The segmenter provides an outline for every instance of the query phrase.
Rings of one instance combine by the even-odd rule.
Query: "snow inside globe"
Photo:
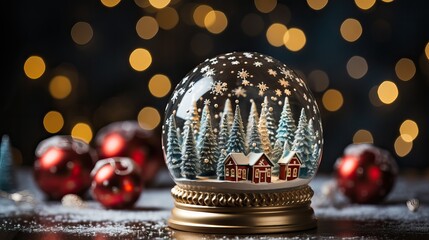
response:
[[[168,168],[176,184],[183,186],[207,187],[216,189],[244,190],[285,189],[308,184],[316,173],[321,160],[323,146],[322,125],[318,106],[306,83],[290,68],[272,57],[254,52],[233,52],[220,55],[204,61],[187,74],[176,87],[166,108],[162,139],[164,155]]]

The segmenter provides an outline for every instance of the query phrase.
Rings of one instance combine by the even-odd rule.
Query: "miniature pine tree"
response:
[[[312,175],[313,177],[316,172],[317,166],[318,166],[317,164],[319,153],[319,147],[318,149],[317,144],[314,144],[313,149],[311,156],[311,161],[310,163],[312,167],[308,169],[308,174],[311,178]]]
[[[227,154],[234,152],[240,153],[247,154],[245,142],[243,125],[239,107],[238,104],[236,107],[233,124],[231,130],[227,144],[227,148],[226,153]]]
[[[263,109],[262,107],[261,113],[262,115],[262,111],[264,111],[266,116],[267,127],[271,148],[275,148],[274,147],[276,140],[276,125],[275,120],[273,116],[273,108],[269,106],[268,96],[265,96],[263,104]]]
[[[201,176],[210,176],[215,175],[216,171],[217,163],[216,158],[217,146],[216,141],[211,124],[210,112],[207,104],[206,104],[203,111],[202,119],[205,121],[201,123],[201,130],[199,137],[200,140],[197,144],[197,148],[199,153]]]
[[[178,137],[177,128],[174,115],[173,113],[170,117],[169,122],[170,124],[168,129],[167,138],[167,150],[166,154],[167,160],[167,164],[170,170],[171,170],[174,177],[181,177],[181,149]]]
[[[279,123],[279,125],[276,132],[276,139],[281,141],[282,145],[286,141],[288,141],[288,143],[291,147],[293,145],[294,135],[296,130],[296,126],[289,103],[289,100],[287,96],[285,99],[284,105]]]
[[[227,114],[223,114],[220,123],[220,130],[218,138],[218,146],[217,167],[217,173],[218,179],[223,180],[224,178],[224,161],[226,157],[226,149],[229,136],[229,131],[228,122],[227,118],[228,118]]]
[[[251,129],[253,125],[257,126],[259,122],[259,118],[257,109],[255,101],[252,98],[251,101],[251,107],[250,112],[248,118],[246,130],[246,143],[250,148],[250,137],[252,129]]]
[[[228,116],[226,118],[226,122],[228,126],[228,130],[230,130],[232,127],[234,116],[234,114],[232,110],[232,107],[230,99],[228,98],[225,102],[224,110],[223,111],[222,116],[224,115]],[[223,117],[220,124],[221,126],[223,122],[222,122],[223,120],[224,122]]]
[[[310,176],[314,174],[315,173],[315,169],[317,166],[317,165],[314,161],[314,155],[318,153],[317,152],[316,138],[312,119],[311,118],[308,122],[308,135],[311,148],[312,146],[311,154],[309,157],[308,163],[307,166],[308,173]]]
[[[262,147],[263,152],[268,156],[271,157],[271,145],[268,132],[267,126],[266,111],[268,109],[261,111],[261,114],[259,122],[258,129],[260,134]],[[265,105],[263,102],[263,107],[264,109]]]
[[[15,186],[14,172],[13,165],[13,160],[11,152],[10,141],[8,136],[4,135],[1,142],[0,149],[0,190],[6,191],[8,192],[13,190]]]
[[[276,141],[274,146],[272,154],[272,158],[271,158],[274,164],[273,173],[273,175],[278,176],[279,174],[279,167],[278,162],[280,159],[282,155],[283,151],[283,147],[280,141]]]
[[[247,135],[248,140],[247,144],[249,148],[249,152],[259,153],[264,152],[263,147],[261,141],[261,137],[260,132],[258,126],[257,112],[253,110],[252,109],[249,116],[249,120],[248,131]],[[254,105],[254,102],[252,102],[252,105]],[[256,110],[256,105],[255,108]]]
[[[309,167],[311,167],[311,162],[310,164],[311,159],[312,149],[312,142],[311,137],[308,131],[308,125],[306,116],[304,108],[303,108],[301,112],[300,118],[299,121],[298,126],[295,132],[295,138],[293,142],[292,149],[293,151],[297,152],[297,154],[300,158],[302,162],[301,171],[302,169],[302,176],[307,178],[308,174],[307,172]]]
[[[193,133],[195,141],[197,139],[200,126],[200,118],[198,113],[198,109],[197,106],[196,101],[193,101],[193,105],[192,110],[190,117],[190,119],[192,123],[192,127],[194,132]]]
[[[209,108],[208,104],[205,104],[202,112],[201,119],[199,126],[200,127],[199,130],[198,137],[197,135],[196,142],[196,143],[198,147],[200,140],[201,142],[202,137],[201,135],[208,130],[206,130],[207,126],[207,116],[210,115],[209,112]]]
[[[193,134],[193,130],[192,125],[190,125],[184,140],[184,144],[182,150],[182,154],[181,161],[182,159],[181,171],[181,175],[186,178],[189,179],[195,179],[196,177],[199,173],[199,165],[198,156],[195,147],[195,142]]]
[[[183,141],[181,140],[183,140],[182,137],[181,129],[178,127],[177,126],[176,131],[179,145],[182,146]]]
[[[218,152],[220,152],[219,159],[218,157],[217,167],[216,171],[217,177],[219,180],[224,180],[224,164],[227,156],[226,151],[226,149],[222,149]]]

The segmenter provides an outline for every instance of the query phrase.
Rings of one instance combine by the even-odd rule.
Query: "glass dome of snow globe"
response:
[[[303,80],[290,68],[281,62],[269,56],[254,52],[231,52],[208,59],[190,71],[176,87],[166,108],[162,134],[162,145],[167,166],[176,184],[171,191],[175,204],[168,222],[169,227],[187,232],[222,233],[268,233],[303,230],[316,227],[317,222],[310,204],[313,192],[308,184],[316,173],[321,160],[323,146],[322,129],[319,110],[315,99]]]

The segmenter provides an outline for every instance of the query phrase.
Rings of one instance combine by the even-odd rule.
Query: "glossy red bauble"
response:
[[[101,203],[105,208],[116,209],[131,208],[139,198],[142,191],[142,183],[139,168],[132,159],[123,157],[118,157],[116,158],[110,158],[99,160],[96,165],[91,174],[93,180],[91,186],[91,193],[94,199]]]
[[[398,169],[395,160],[388,151],[379,148],[371,144],[352,144],[346,148],[343,155],[337,161],[335,165],[336,179],[339,189],[351,202],[358,203],[377,203],[383,200],[389,193],[393,187],[396,180]]]
[[[100,159],[115,157],[127,157],[133,159],[140,168],[144,184],[148,185],[152,182],[159,170],[161,168],[165,166],[160,146],[160,140],[157,134],[151,131],[142,129],[136,121],[124,121],[110,124],[100,130],[97,134],[96,139],[97,149]]]
[[[34,164],[34,176],[37,184],[44,193],[51,199],[58,200],[67,194],[76,194],[82,196],[89,189],[91,182],[91,178],[90,173],[96,160],[95,151],[91,149],[89,145],[80,140],[72,138],[71,136],[55,136],[40,142],[36,150],[36,160]]]

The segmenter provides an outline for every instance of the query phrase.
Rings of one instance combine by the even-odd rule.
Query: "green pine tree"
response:
[[[199,154],[201,176],[212,176],[216,174],[217,160],[216,162],[217,145],[214,133],[212,128],[211,121],[211,116],[208,104],[206,104],[203,111],[202,116],[202,120],[199,137],[199,141],[197,143],[197,147]]]
[[[292,149],[293,151],[297,152],[297,154],[300,158],[302,162],[302,165],[300,173],[300,177],[307,178],[308,176],[308,170],[311,165],[312,143],[312,139],[311,141],[312,136],[310,136],[308,129],[308,124],[304,107],[302,109],[299,121],[298,126],[295,132],[295,138],[293,142]]]
[[[232,153],[233,152],[247,154],[247,150],[245,142],[245,138],[244,133],[243,124],[240,112],[239,106],[237,105],[236,107],[233,124],[232,126],[230,135],[227,143],[227,147],[226,154]]]
[[[263,104],[263,107],[261,111],[261,116],[263,111],[266,117],[266,122],[269,139],[271,147],[273,149],[276,141],[276,132],[277,126],[275,120],[273,116],[273,109],[269,104],[268,98],[269,97],[265,96]]]
[[[294,135],[296,130],[296,126],[290,106],[288,97],[285,98],[284,106],[282,111],[281,116],[277,130],[276,139],[281,141],[282,145],[286,141],[288,141],[288,143],[291,147],[293,145]]]
[[[196,179],[196,176],[199,174],[200,170],[197,151],[196,152],[195,142],[193,134],[193,129],[192,125],[190,125],[184,140],[184,144],[182,150],[182,154],[181,161],[182,159],[181,171],[181,175],[186,178],[189,179]]]
[[[181,177],[181,148],[180,143],[178,137],[177,128],[174,114],[170,115],[167,137],[167,153],[166,151],[167,163],[168,167],[174,177],[179,178]]]
[[[226,149],[229,136],[229,134],[228,119],[227,121],[228,116],[227,114],[223,114],[220,123],[220,130],[218,138],[218,146],[217,167],[217,173],[218,179],[223,180],[224,178],[224,163],[226,156]]]

